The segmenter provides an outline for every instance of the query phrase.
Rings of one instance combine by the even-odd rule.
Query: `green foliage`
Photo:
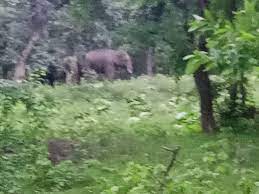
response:
[[[42,159],[46,153],[44,147],[40,146],[42,138],[46,135],[46,126],[45,121],[47,117],[51,115],[52,110],[54,106],[54,102],[51,97],[46,96],[34,95],[31,90],[31,88],[27,86],[21,87],[3,86],[0,94],[1,102],[1,108],[0,133],[1,139],[0,145],[2,154],[1,159],[1,172],[3,176],[0,182],[1,191],[5,193],[16,193],[20,191],[32,175],[26,170],[29,170],[32,164],[40,158]]]
[[[206,46],[208,50],[207,52],[203,52],[195,50],[193,54],[189,55],[184,58],[187,62],[186,74],[194,74],[202,64],[210,74],[222,75],[225,80],[221,87],[225,91],[220,93],[215,97],[225,101],[218,106],[219,108],[218,113],[223,126],[228,125],[238,132],[238,126],[242,126],[245,123],[249,123],[249,121],[244,121],[241,117],[253,118],[253,103],[250,97],[250,88],[248,84],[248,78],[253,70],[258,64],[258,53],[259,49],[258,38],[259,18],[258,11],[256,7],[256,1],[245,0],[243,9],[237,11],[236,9],[240,7],[239,2],[229,1],[230,5],[226,6],[226,10],[215,10],[214,7],[218,8],[224,4],[222,1],[212,1],[212,3],[209,10],[205,11],[205,16],[203,18],[194,14],[194,19],[188,32],[195,32],[197,44],[201,41],[200,37],[206,37]],[[248,128],[253,128],[252,122],[251,124]],[[231,9],[236,12],[234,13],[230,12]],[[225,14],[219,14],[225,12]]]
[[[209,57],[207,52],[201,51],[195,50],[192,55],[187,55],[189,56],[184,57],[184,60],[188,60],[188,63],[186,69],[186,74],[193,74],[199,69],[201,65],[205,65],[207,68],[208,71],[210,67],[213,66],[213,63],[211,58]]]
[[[4,193],[44,193],[48,192],[59,193],[137,193],[158,193],[162,190],[166,193],[217,193],[223,191],[227,193],[235,193],[237,186],[244,193],[256,191],[258,179],[256,177],[258,171],[257,148],[256,136],[250,135],[244,137],[252,141],[243,141],[242,138],[229,132],[217,137],[207,137],[199,134],[199,108],[196,97],[192,78],[187,76],[176,82],[172,79],[160,75],[153,78],[142,77],[128,81],[100,82],[83,84],[79,86],[58,86],[54,89],[50,87],[30,84],[20,85],[5,82],[1,83],[0,102],[0,153],[0,171],[2,175],[0,179],[0,191]],[[54,167],[48,159],[47,141],[52,138],[70,139],[77,143],[74,162],[64,161]],[[179,144],[182,148],[169,175],[165,177],[165,171],[171,159],[171,153],[163,151],[162,146],[172,147]]]
[[[33,83],[38,84],[44,83],[45,80],[44,79],[45,75],[46,77],[47,72],[46,68],[37,68],[39,69],[35,69],[32,73],[30,73],[28,80],[28,81]]]
[[[184,194],[195,193],[258,193],[258,135],[254,132],[259,124],[249,114],[255,110],[249,108],[259,101],[253,102],[251,95],[259,96],[249,91],[248,83],[258,83],[250,80],[251,73],[258,64],[259,42],[259,20],[257,0],[246,0],[242,9],[241,1],[211,0],[210,6],[204,17],[196,15],[188,33],[194,33],[196,37],[187,34],[187,22],[196,11],[196,1],[146,0],[136,1],[122,0],[73,0],[66,6],[57,7],[61,1],[52,1],[49,8],[49,34],[36,44],[28,63],[28,69],[33,70],[25,85],[17,85],[13,82],[0,81],[0,193],[48,193],[52,192],[73,193],[131,194],[174,193]],[[79,86],[58,86],[54,88],[39,85],[46,73],[45,69],[47,65],[61,65],[62,57],[100,47],[124,48],[137,58],[136,67],[145,66],[145,53],[149,47],[154,48],[158,72],[168,73],[181,73],[185,67],[182,57],[193,50],[193,54],[183,57],[187,63],[186,74],[192,74],[203,65],[209,71],[222,77],[214,76],[216,113],[221,125],[222,135],[210,137],[199,134],[201,130],[199,124],[199,106],[192,77],[185,76],[178,80],[160,75],[152,78],[144,76],[126,81],[83,83]],[[30,9],[31,1],[3,0],[0,4],[0,53],[1,77],[10,78],[12,69],[30,34],[30,25],[26,22],[31,15]],[[54,167],[48,159],[47,141],[53,138],[67,139],[77,143],[73,161],[63,161]],[[160,148],[166,145],[170,147],[179,144],[182,148],[168,176],[166,170],[172,155]],[[199,35],[206,35],[208,52],[204,52],[193,49],[198,41]],[[237,83],[237,95],[233,103],[228,89]],[[231,13],[233,2],[237,2],[235,14]],[[244,84],[246,88],[245,95],[240,95]]]
[[[259,26],[258,22],[258,13],[255,8],[255,4],[251,1],[245,1],[245,5],[244,10],[237,12],[231,24],[228,20],[216,19],[211,13],[207,11],[205,18],[196,17],[196,19],[192,24],[190,31],[197,31],[198,34],[204,34],[208,35],[207,42],[207,46],[209,50],[206,57],[202,57],[195,51],[193,55],[187,56],[185,59],[190,63],[187,70],[192,68],[190,67],[193,63],[193,69],[197,69],[198,63],[203,64],[209,67],[209,69],[217,69],[215,70],[224,74],[224,75],[236,80],[240,79],[240,75],[242,72],[246,72],[252,69],[257,64],[258,52],[258,33],[257,31]],[[208,61],[214,62],[209,64]]]
[[[189,38],[185,29],[186,27],[187,21],[195,9],[195,1],[185,2],[159,1],[161,0],[148,1],[110,0],[101,1],[99,0],[93,3],[91,1],[73,0],[72,5],[73,15],[81,27],[93,31],[99,27],[99,30],[95,33],[99,35],[93,39],[103,39],[106,48],[107,47],[122,48],[130,52],[132,56],[134,56],[135,73],[138,75],[146,73],[146,52],[150,47],[155,49],[155,60],[157,67],[157,71],[160,73],[173,74],[182,74],[184,68],[184,64],[182,58],[185,54],[189,52],[192,46],[189,41]],[[96,47],[104,47],[98,44]]]
[[[126,27],[123,34],[127,34],[129,41],[135,43],[134,47],[139,48],[134,52],[141,52],[141,50],[147,50],[148,47],[155,47],[155,60],[157,67],[157,71],[161,73],[174,74],[181,74],[185,64],[183,63],[182,58],[192,47],[189,41],[189,38],[185,29],[188,18],[192,13],[194,8],[179,8],[178,5],[168,1],[160,2],[162,1],[144,1],[144,2],[137,12],[135,10],[136,15],[130,23]],[[160,13],[158,12],[160,9]]]

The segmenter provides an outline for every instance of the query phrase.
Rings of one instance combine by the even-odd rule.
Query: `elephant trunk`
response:
[[[128,73],[132,74],[133,72],[133,70],[128,68],[127,69]]]
[[[133,68],[132,61],[130,57],[128,57],[127,69],[128,73],[133,74]]]

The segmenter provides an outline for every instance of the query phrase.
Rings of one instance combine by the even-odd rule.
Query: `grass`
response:
[[[130,151],[126,151],[122,153],[112,152],[109,156],[102,160],[103,159],[99,160],[104,164],[110,168],[120,169],[123,170],[128,162],[131,161],[145,165],[152,165],[163,164],[167,166],[171,158],[170,154],[160,148],[165,145],[169,147],[176,145],[180,145],[181,149],[177,164],[173,168],[171,173],[173,177],[186,173],[187,168],[183,166],[184,161],[190,160],[198,164],[201,169],[207,167],[202,160],[204,156],[200,148],[201,145],[205,145],[209,143],[213,143],[222,139],[222,137],[211,137],[195,134],[197,135],[189,135],[182,137],[171,137],[159,139],[149,139],[144,142],[141,142],[141,144],[135,145],[136,147]],[[237,136],[232,140],[241,144],[241,147],[238,149],[243,150],[245,159],[244,164],[238,166],[238,168],[243,169],[253,169],[255,173],[255,177],[259,178],[259,167],[258,152],[259,144],[257,140],[259,136],[254,136],[252,139],[250,135],[243,136]],[[252,175],[248,172],[243,172],[241,176],[241,174],[236,174],[232,171],[226,173],[228,174],[223,173],[216,179],[214,183],[218,188],[222,189],[222,193],[234,194],[235,193],[246,193],[238,190],[240,190],[237,183],[240,181],[240,176],[245,177],[249,177]],[[64,192],[60,192],[67,194],[88,193],[90,191],[87,189],[79,188]],[[100,174],[100,176],[106,176],[112,180],[115,178],[111,175]],[[234,161],[228,160],[227,163],[229,166]],[[249,146],[253,146],[253,149],[249,148]]]
[[[151,193],[152,189],[145,192],[138,190],[144,184],[146,189],[159,183],[150,178],[144,171],[147,168],[154,173],[160,165],[167,167],[172,157],[170,153],[162,149],[163,145],[170,148],[177,145],[181,147],[176,163],[170,173],[168,185],[172,182],[175,186],[174,192],[168,188],[168,193],[217,193],[237,194],[256,193],[258,188],[256,186],[259,179],[259,144],[257,140],[259,136],[256,132],[234,134],[227,132],[212,136],[202,134],[199,125],[199,106],[196,92],[192,78],[185,76],[177,84],[174,79],[159,75],[153,78],[142,77],[128,81],[100,82],[90,84],[86,83],[79,86],[58,86],[54,88],[43,86],[32,89],[36,97],[35,103],[43,99],[48,99],[58,105],[44,115],[44,135],[41,134],[41,144],[34,144],[33,148],[41,158],[37,161],[25,165],[31,165],[30,168],[41,169],[25,176],[23,184],[21,180],[16,184],[21,185],[32,180],[28,177],[35,177],[32,182],[34,186],[21,190],[26,193],[47,192],[71,194],[89,193],[100,194],[118,193],[122,194],[126,193],[137,194]],[[80,144],[78,161],[74,164],[63,163],[55,167],[49,165],[46,161],[46,149],[44,142],[53,137],[71,139]],[[15,104],[14,112],[10,117],[13,128],[24,129],[30,127],[34,121],[30,120],[22,104]],[[134,179],[139,172],[142,178],[135,183],[125,182],[126,178]],[[129,188],[130,192],[116,191],[118,186],[124,189]],[[131,162],[135,162],[132,168],[128,169]],[[258,95],[259,87],[255,91],[254,96]],[[44,109],[41,103],[37,110]],[[141,170],[135,171],[139,164]],[[158,189],[155,193],[161,193]]]
[[[188,77],[183,79],[178,86],[173,80],[163,77],[151,79],[143,77],[130,82],[124,81],[111,84],[97,85],[93,87],[99,90],[94,89],[95,95],[92,90],[87,94],[83,93],[90,88],[85,89],[84,87],[74,88],[77,92],[71,91],[70,95],[74,96],[63,95],[60,91],[64,91],[64,88],[56,88],[54,96],[60,97],[59,95],[66,96],[63,100],[71,103],[71,99],[77,99],[71,105],[73,109],[65,105],[63,112],[67,113],[65,120],[69,120],[68,117],[78,112],[88,109],[88,105],[84,104],[85,101],[91,101],[91,96],[98,96],[98,98],[104,98],[110,102],[109,116],[105,118],[99,118],[97,119],[109,120],[114,119],[112,126],[120,131],[120,133],[107,140],[103,147],[95,147],[96,151],[102,154],[95,153],[97,159],[110,168],[123,169],[130,160],[143,165],[154,165],[161,164],[168,165],[171,155],[163,150],[162,146],[172,147],[175,145],[180,145],[181,149],[177,164],[172,172],[172,176],[177,176],[186,171],[186,168],[182,165],[184,161],[192,160],[196,163],[200,164],[200,168],[203,168],[203,162],[201,162],[204,155],[200,147],[202,145],[212,144],[223,139],[227,139],[241,146],[234,151],[242,153],[235,153],[236,155],[244,153],[244,163],[237,168],[241,168],[254,169],[255,173],[259,172],[259,166],[258,153],[259,143],[257,142],[258,136],[255,134],[228,136],[229,135],[209,136],[194,132],[199,131],[197,115],[198,107],[197,100],[193,84]],[[145,101],[149,106],[153,116],[144,119],[138,123],[128,124],[129,112],[128,107],[125,102],[125,99],[135,97],[142,94],[145,95]],[[238,193],[237,183],[240,179],[239,175],[234,175],[230,171],[229,174],[220,176],[216,181],[216,185],[226,193]],[[183,120],[186,124],[176,121],[175,116],[180,112],[186,112],[193,111],[196,116],[188,121]],[[87,191],[83,189],[74,189],[64,193],[86,193]],[[179,104],[173,104],[170,108],[170,100],[174,99],[178,95],[180,100]],[[225,163],[232,166],[233,161],[229,160]],[[64,119],[64,113],[61,118],[55,118],[58,120]],[[250,176],[246,172],[244,176]],[[186,131],[185,127],[190,127]],[[259,91],[254,94],[259,94]]]

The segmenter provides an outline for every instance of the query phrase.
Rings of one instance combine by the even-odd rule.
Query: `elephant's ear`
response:
[[[126,55],[126,52],[122,50],[118,50],[117,52],[118,56],[123,57]]]
[[[120,62],[120,66],[121,65],[127,68],[128,73],[132,74],[133,73],[133,69],[131,57],[129,56],[127,52],[123,51],[119,51],[118,53],[119,57],[118,57]]]
[[[127,58],[127,53],[124,51],[118,51],[117,53],[118,61],[124,63],[126,62]]]

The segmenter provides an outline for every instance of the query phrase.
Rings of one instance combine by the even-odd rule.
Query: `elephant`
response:
[[[79,64],[78,59],[76,56],[69,56],[64,58],[63,63],[64,68],[66,77],[65,79],[67,84],[79,84],[80,82],[81,72]]]
[[[44,82],[45,80],[50,86],[54,87],[54,83],[56,79],[55,75],[57,75],[57,68],[53,65],[49,65],[47,68],[46,74],[44,78]]]
[[[93,70],[97,73],[100,74],[104,74],[107,79],[112,80],[115,78],[116,72],[120,72],[124,69],[126,69],[127,73],[131,75],[133,73],[133,69],[132,62],[131,58],[127,52],[121,50],[103,49],[98,49],[86,53],[80,63],[80,68],[82,73],[87,72],[85,71]]]
[[[40,83],[45,85],[46,84],[50,85],[50,86],[54,87],[56,82],[64,82],[65,80],[65,73],[63,69],[59,67],[52,64],[48,65],[45,71],[45,74],[38,75],[40,76],[39,79]],[[32,72],[37,74],[37,68],[36,71],[34,71]],[[39,68],[38,70],[40,70]]]

